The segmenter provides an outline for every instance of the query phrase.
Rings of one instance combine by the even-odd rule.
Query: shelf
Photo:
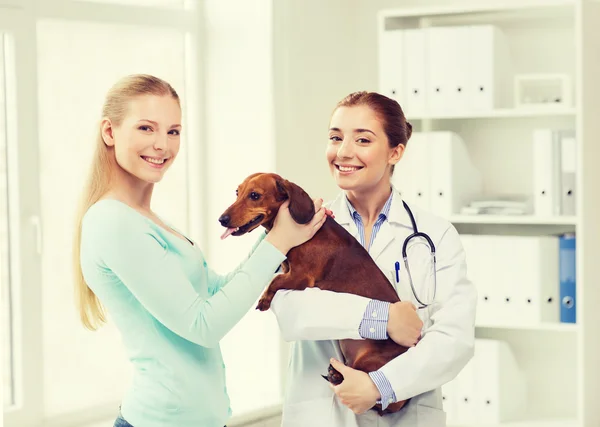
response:
[[[492,224],[529,225],[577,225],[577,218],[573,216],[542,217],[531,215],[454,215],[450,217],[450,222],[457,224]]]
[[[567,323],[541,323],[536,325],[508,325],[490,324],[476,325],[476,328],[481,329],[494,329],[517,330],[544,331],[563,332],[576,332],[579,330],[579,326],[577,324]]]
[[[534,420],[511,422],[504,423],[498,424],[480,424],[482,425],[476,424],[467,425],[457,424],[448,424],[448,427],[581,427],[577,420],[571,419],[560,419],[558,420]]]
[[[468,119],[491,118],[523,118],[544,117],[575,116],[577,111],[575,107],[550,107],[544,108],[538,107],[536,108],[514,108],[498,109],[486,111],[457,112],[439,113],[431,113],[415,116],[408,115],[409,121],[424,120],[445,120]]]
[[[496,0],[498,1],[478,2],[469,3],[462,5],[444,5],[425,7],[417,7],[397,8],[380,11],[380,18],[426,17],[429,16],[452,15],[470,13],[505,11],[516,11],[525,9],[575,5],[575,0],[525,0],[518,2],[511,3],[504,0]]]

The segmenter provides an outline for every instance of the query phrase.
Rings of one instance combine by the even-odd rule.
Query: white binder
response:
[[[485,325],[494,325],[501,321],[506,310],[505,296],[505,288],[497,284],[504,280],[496,277],[497,274],[502,274],[503,269],[497,269],[496,260],[494,254],[496,247],[493,245],[500,244],[499,239],[495,239],[495,236],[462,234],[460,237],[465,252],[467,264],[467,275],[476,287],[478,296],[476,315],[476,325],[480,326]]]
[[[474,360],[476,377],[475,408],[477,426],[496,425],[505,422],[514,421],[520,418],[524,412],[526,405],[526,385],[516,360],[508,344],[504,341],[484,339],[476,339]]]
[[[404,68],[403,64],[406,59],[406,54],[404,50],[404,36],[403,30],[391,30],[380,33],[379,46],[379,91],[384,95],[394,99],[402,105],[405,97],[404,86]]]
[[[430,27],[422,30],[426,32],[427,84],[426,94],[427,98],[428,110],[433,113],[440,113],[449,112],[454,109],[453,100],[453,92],[454,86],[450,77],[448,76],[449,70],[453,70],[459,65],[455,57],[457,39],[454,27]],[[451,76],[456,76],[457,72],[451,71]]]
[[[427,100],[426,85],[427,75],[426,70],[428,69],[426,49],[426,32],[421,29],[408,29],[404,31],[404,63],[405,91],[401,105],[405,114],[408,118],[421,116],[425,114],[427,110]]]
[[[467,258],[467,274],[478,290],[478,304],[476,313],[476,326],[535,326],[541,323],[559,322],[559,273],[558,269],[559,249],[559,239],[554,236],[472,235],[463,233],[461,239]]]
[[[535,325],[548,322],[560,322],[559,279],[559,239],[555,236],[520,236],[514,238],[511,246],[503,257],[505,259],[512,259],[512,282],[515,287],[516,303],[516,314],[513,321],[519,324],[528,324]]]
[[[574,131],[562,131],[561,136],[561,194],[560,198],[562,215],[576,215],[576,198],[577,166],[576,139]]]
[[[458,425],[471,425],[477,423],[476,400],[476,362],[474,356],[467,364],[454,380],[455,402],[455,414]]]
[[[403,199],[410,205],[415,205],[427,210],[431,210],[431,197],[430,186],[431,174],[430,159],[432,154],[430,150],[430,146],[427,133],[417,132],[414,131],[405,149],[402,159],[396,165],[392,179],[392,183],[400,192]]]
[[[465,142],[455,133],[447,131],[427,132],[430,143],[431,154],[430,158],[431,192],[431,209],[433,213],[447,218],[454,214],[459,213],[462,207],[467,205],[473,198],[481,194],[482,188],[481,176],[471,162]]]
[[[555,135],[554,131],[550,129],[536,129],[533,133],[533,180],[534,202],[534,211],[537,216],[551,216],[560,214],[560,141]]]
[[[457,386],[456,381],[451,381],[441,386],[443,408],[446,413],[446,421],[448,426],[456,425],[460,423],[460,418],[457,412],[458,408],[458,399]]]
[[[477,25],[468,27],[468,31],[463,34],[467,41],[461,44],[466,44],[469,52],[469,59],[468,66],[465,71],[468,78],[469,85],[467,91],[469,98],[468,106],[470,110],[488,110],[505,107],[512,105],[512,82],[510,78],[512,75],[510,54],[506,38],[498,27],[491,25]]]

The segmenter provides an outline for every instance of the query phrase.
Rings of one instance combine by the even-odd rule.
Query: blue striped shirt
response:
[[[388,338],[387,331],[387,327],[390,303],[376,300],[371,300],[368,304],[359,327],[359,333],[363,339],[371,339],[384,340]],[[383,207],[372,229],[371,236],[369,242],[365,242],[365,230],[362,218],[346,197],[347,206],[359,232],[359,237],[361,245],[369,251],[371,246],[383,223],[387,220],[392,202],[393,191]],[[375,371],[368,374],[380,392],[381,398],[377,403],[381,404],[383,410],[390,404],[396,402],[396,397],[390,382],[381,371]]]

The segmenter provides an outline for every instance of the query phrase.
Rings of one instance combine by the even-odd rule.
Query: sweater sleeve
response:
[[[211,287],[209,289],[209,294],[213,295],[230,281],[234,276],[244,265],[248,259],[249,259],[259,246],[266,236],[266,232],[262,232],[257,240],[253,245],[247,257],[235,268],[230,272],[225,275],[221,275],[208,268],[209,282]]]
[[[88,244],[82,247],[95,251],[98,265],[106,273],[114,273],[146,309],[158,320],[174,332],[188,340],[206,347],[216,347],[220,341],[246,313],[272,278],[274,270],[286,257],[267,241],[261,241],[247,261],[229,277],[227,286],[221,286],[211,297],[203,298],[196,292],[173,253],[167,250],[165,242],[148,227],[137,218],[131,216],[136,212],[124,212],[125,208],[108,206],[101,212],[96,212],[83,227],[82,238],[88,239]],[[213,288],[210,275],[206,275],[202,286]]]

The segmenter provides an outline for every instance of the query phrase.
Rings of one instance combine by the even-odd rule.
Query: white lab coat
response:
[[[437,260],[437,287],[436,302],[431,308],[419,310],[419,314],[424,323],[422,338],[418,344],[380,369],[390,382],[398,400],[413,398],[400,412],[381,417],[373,410],[358,416],[340,402],[321,375],[326,373],[331,356],[344,361],[337,339],[361,339],[358,330],[369,299],[350,294],[336,293],[313,288],[302,291],[279,290],[272,302],[272,310],[276,315],[284,340],[293,342],[284,401],[282,427],[365,427],[369,426],[402,427],[446,427],[446,417],[442,407],[441,386],[454,378],[473,356],[475,310],[477,298],[475,287],[467,278],[465,256],[457,231],[449,222],[411,205],[419,231],[427,233],[435,244]],[[397,288],[401,300],[410,300],[418,306],[411,292],[401,254],[403,241],[413,232],[411,223],[399,193],[395,190],[388,218],[381,227],[370,250],[370,254],[382,271],[388,275],[393,274],[395,261],[401,262],[400,281]],[[358,239],[358,230],[349,212],[343,194],[328,205],[335,215],[335,220]],[[428,299],[428,290],[418,286],[418,259],[410,264],[411,272],[418,295]],[[424,261],[428,250],[422,252]]]

